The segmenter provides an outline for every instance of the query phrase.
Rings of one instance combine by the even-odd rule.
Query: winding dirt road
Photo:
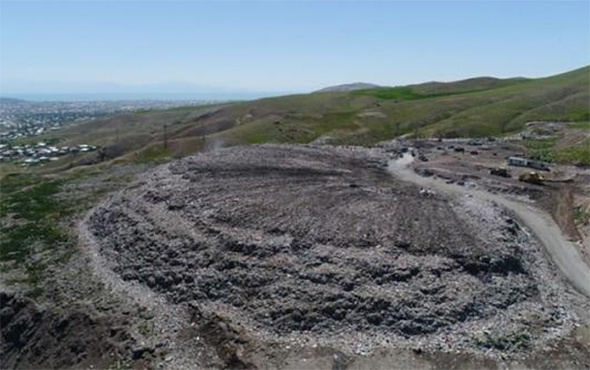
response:
[[[514,212],[520,219],[535,235],[539,239],[562,274],[579,292],[590,298],[590,268],[583,260],[575,245],[566,239],[553,219],[546,213],[535,207],[483,191],[445,183],[440,180],[418,176],[410,166],[414,158],[407,152],[402,158],[390,161],[388,169],[390,173],[396,177],[423,187],[428,187],[450,196],[463,195],[470,195],[477,198],[494,202]]]

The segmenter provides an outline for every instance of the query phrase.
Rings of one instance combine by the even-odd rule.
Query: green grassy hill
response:
[[[117,158],[121,160],[143,161],[161,157],[180,156],[212,147],[271,142],[308,143],[318,139],[328,143],[368,145],[402,135],[448,137],[472,137],[499,136],[521,130],[526,122],[536,120],[589,121],[590,79],[590,67],[584,67],[567,73],[539,79],[498,79],[486,77],[447,83],[434,82],[410,86],[369,89],[346,92],[331,92],[286,96],[239,103],[136,113],[79,124],[50,135],[66,144],[80,142],[99,145],[108,153],[101,160]],[[78,158],[81,162],[97,159],[89,158]]]
[[[436,94],[443,94],[467,92],[471,92],[503,87],[529,81],[529,79],[523,78],[502,79],[490,77],[478,77],[449,83],[435,82],[430,82],[411,86],[416,93],[429,95]]]

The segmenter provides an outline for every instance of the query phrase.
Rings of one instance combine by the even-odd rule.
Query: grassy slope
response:
[[[481,77],[477,78],[473,78],[449,83],[433,82],[425,83],[412,86],[413,90],[420,94],[433,94],[452,93],[483,90],[503,87],[523,82],[529,81],[528,79],[522,78],[501,79],[490,77]]]
[[[575,164],[590,166],[590,122],[577,122],[569,125],[569,129],[558,133],[549,138],[541,139],[529,139],[524,142],[528,156],[551,162]]]
[[[507,80],[475,79],[442,85],[423,84],[413,87],[385,88],[335,94],[316,94],[269,99],[248,103],[240,107],[228,107],[224,113],[227,119],[238,119],[249,111],[255,116],[248,122],[223,133],[223,138],[230,138],[231,143],[270,141],[286,141],[307,142],[326,134],[335,137],[338,143],[368,144],[400,135],[417,132],[426,135],[463,136],[480,136],[499,135],[520,130],[528,120],[582,120],[588,117],[589,84],[590,68],[586,67],[565,74],[534,80],[513,79]],[[385,118],[358,115],[367,111],[377,111],[385,114]]]
[[[267,142],[289,142],[306,143],[327,135],[333,143],[368,145],[404,134],[434,136],[485,136],[500,135],[521,130],[526,122],[534,120],[556,120],[587,121],[589,115],[590,83],[590,66],[566,73],[541,79],[508,79],[478,78],[448,83],[431,83],[402,87],[372,89],[349,92],[319,93],[278,97],[228,105],[143,112],[84,123],[50,134],[65,145],[83,142],[109,148],[107,159],[119,157],[119,160],[139,162],[165,159],[198,151],[212,147]],[[51,164],[55,169],[90,162],[96,153],[73,159],[66,159]],[[165,125],[167,131],[168,147],[163,149]]]
[[[540,120],[579,120],[588,119],[588,102],[590,98],[589,87],[590,68],[586,67],[568,73],[547,78],[532,80],[526,82],[473,94],[467,98],[479,103],[468,108],[436,124],[428,131],[433,132],[438,129],[444,132],[455,132],[461,136],[473,136],[496,135],[520,130],[527,121]]]

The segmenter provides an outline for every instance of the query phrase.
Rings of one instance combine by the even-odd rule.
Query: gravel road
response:
[[[413,161],[413,157],[406,153],[402,158],[390,161],[389,168],[390,173],[400,179],[450,195],[469,195],[494,202],[514,212],[529,229],[533,232],[543,245],[560,271],[575,288],[586,297],[590,297],[590,269],[582,258],[575,245],[565,238],[557,225],[549,215],[537,208],[530,205],[515,201],[487,192],[445,183],[440,180],[423,177],[414,172],[410,165]]]

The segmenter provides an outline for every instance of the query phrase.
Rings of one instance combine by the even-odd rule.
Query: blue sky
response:
[[[411,2],[390,1],[372,2],[236,1],[214,2],[182,1],[20,1],[0,0],[0,88],[3,93],[17,92],[176,91],[307,91],[335,84],[360,81],[397,85],[435,80],[452,80],[484,75],[503,77],[516,76],[546,76],[590,64],[590,6],[588,1],[513,1]]]

